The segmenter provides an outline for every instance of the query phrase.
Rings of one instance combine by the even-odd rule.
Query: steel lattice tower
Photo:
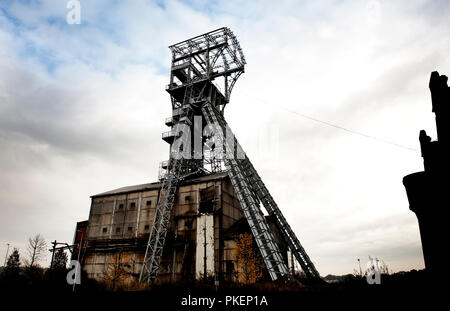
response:
[[[316,279],[320,278],[319,274],[247,156],[227,125],[224,116],[224,108],[229,101],[231,92],[236,81],[243,72],[246,62],[241,48],[235,36],[228,28],[224,27],[170,46],[172,57],[170,84],[165,88],[171,97],[172,109],[172,117],[166,119],[166,125],[172,127],[171,131],[162,134],[162,138],[171,145],[170,160],[162,163],[160,177],[162,181],[161,197],[157,205],[152,230],[150,235],[140,276],[141,281],[156,281],[166,237],[179,183],[188,176],[201,175],[226,169],[272,280],[274,280],[289,273],[278,246],[260,207],[261,203],[274,221],[282,236],[307,276]],[[211,135],[205,134],[204,128],[200,124],[206,124],[213,131]]]

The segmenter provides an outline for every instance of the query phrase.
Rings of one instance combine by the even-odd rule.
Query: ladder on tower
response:
[[[151,232],[147,246],[142,269],[141,270],[139,281],[147,280],[147,282],[152,282],[157,280],[159,270],[167,233],[170,225],[170,220],[174,204],[177,191],[180,181],[184,179],[190,172],[188,171],[189,165],[187,164],[189,160],[182,158],[180,154],[173,156],[171,151],[167,172],[164,178],[161,190],[162,197],[157,204]],[[192,110],[188,107],[181,115],[185,123],[192,124],[193,114]],[[192,91],[192,87],[186,87],[183,103],[188,104]],[[183,141],[182,145],[185,147],[190,141]],[[180,131],[176,130],[177,134]],[[189,140],[189,137],[184,138]]]
[[[172,159],[168,161],[173,163],[172,170],[167,173],[164,178],[161,190],[161,195],[163,196],[158,203],[156,209],[150,237],[148,242],[139,280],[141,281],[146,280],[149,282],[157,280],[157,277],[166,237],[170,222],[171,213],[174,205],[175,197],[182,172],[182,165],[183,159]]]
[[[290,248],[305,274],[312,279],[320,279],[320,275],[301,244],[276,203],[246,154],[244,159],[234,160],[243,176],[241,178],[247,181],[251,191],[253,193],[257,196],[256,200],[260,200],[270,216],[274,219],[277,227],[282,234],[284,240]],[[210,114],[214,113],[217,123],[224,130],[227,124],[222,115],[210,105],[207,109]],[[242,150],[242,149],[236,138],[236,150]],[[230,146],[226,146],[227,149]]]
[[[270,276],[274,280],[287,274],[288,270],[278,246],[275,241],[274,237],[265,218],[259,207],[259,202],[256,201],[250,184],[237,160],[233,157],[225,157],[224,162],[229,176],[237,195],[245,216],[258,246]],[[225,140],[223,135],[224,121],[220,113],[208,102],[202,107],[202,111],[208,124],[222,129],[222,131],[217,131],[217,140],[224,142],[227,148],[232,148],[230,142]]]

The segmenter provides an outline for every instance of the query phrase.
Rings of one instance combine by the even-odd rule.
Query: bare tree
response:
[[[110,257],[111,261],[104,272],[104,279],[107,284],[113,291],[121,287],[126,279],[131,273],[127,270],[130,266],[129,263],[124,263],[122,256],[122,251],[114,254]]]
[[[27,267],[31,267],[38,266],[40,261],[44,259],[45,259],[46,255],[47,245],[45,240],[40,234],[36,234],[33,238],[29,237],[27,248],[28,258],[24,260],[25,266]]]

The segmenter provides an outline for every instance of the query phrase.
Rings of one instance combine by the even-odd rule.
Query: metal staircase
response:
[[[290,249],[299,263],[302,269],[308,277],[315,278],[320,278],[320,275],[304,249],[273,198],[246,154],[245,153],[245,158],[232,161],[238,167],[231,170],[231,172],[236,171],[242,172],[236,177],[248,183],[249,191],[247,192],[256,194],[258,200],[262,202],[267,212],[274,219],[278,229],[282,233],[284,240],[288,245]],[[219,125],[225,133],[227,124],[223,116],[210,105],[206,105],[203,109],[205,114],[214,115],[214,118],[207,117],[208,123],[213,123]],[[235,143],[236,149],[243,150],[236,138]],[[233,181],[233,173],[229,174],[232,181]],[[231,160],[226,159],[225,162],[228,168],[227,162]],[[234,183],[233,184],[235,191],[237,189]],[[226,145],[226,148],[233,148],[231,147]],[[229,128],[227,132],[232,132]],[[259,209],[259,204],[257,208]]]
[[[179,150],[171,150],[170,158],[168,165],[167,172],[164,176],[161,192],[161,196],[157,204],[151,232],[147,246],[142,269],[140,275],[140,281],[146,280],[149,282],[156,280],[160,268],[160,264],[166,237],[170,224],[170,219],[175,201],[176,196],[179,183],[190,173],[191,166],[186,162],[190,161],[176,155]],[[178,124],[191,125],[193,118],[193,111],[188,107],[181,115],[180,122],[174,127],[181,126]],[[190,88],[186,88],[186,93],[184,99],[185,105],[189,100]],[[183,147],[191,142],[185,139],[181,144]]]
[[[259,203],[255,200],[249,180],[245,178],[245,174],[238,162],[234,155],[229,157],[225,157],[224,161],[231,181],[256,242],[260,250],[264,261],[272,280],[275,280],[289,272],[264,216],[259,207]],[[222,130],[215,133],[219,141],[223,141],[227,150],[234,147],[225,138],[223,134],[225,129],[224,118],[209,102],[202,107],[203,114],[208,124],[214,125]]]

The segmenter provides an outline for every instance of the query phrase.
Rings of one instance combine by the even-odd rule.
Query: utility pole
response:
[[[77,258],[78,264],[76,265],[75,266],[75,282],[73,284],[73,292],[75,291],[76,281],[78,273],[78,269],[80,259],[80,255],[83,241],[83,232],[81,230],[77,230],[77,232],[81,232],[81,238],[79,243],[78,250]]]
[[[4,266],[6,266],[8,253],[9,253],[9,248],[10,244],[9,243],[5,243],[7,244],[7,251],[5,257]]]
[[[362,278],[362,271],[359,257],[358,260],[357,258],[359,265],[360,275]]]
[[[64,250],[68,249],[71,254],[73,253],[72,248],[74,248],[77,246],[75,245],[70,245],[67,243],[61,242],[57,242],[57,240],[54,241],[50,243],[53,245],[52,249],[49,249],[50,252],[52,252],[52,257],[50,267],[51,268],[53,267],[54,257],[56,250],[60,250],[60,249]],[[64,245],[66,246],[59,247],[55,247],[59,245]],[[79,229],[77,232],[81,232]]]
[[[55,252],[56,244],[57,246],[57,241],[55,239],[55,241],[50,243],[53,245],[52,250],[52,255],[50,268],[52,269],[53,268],[53,264]]]

